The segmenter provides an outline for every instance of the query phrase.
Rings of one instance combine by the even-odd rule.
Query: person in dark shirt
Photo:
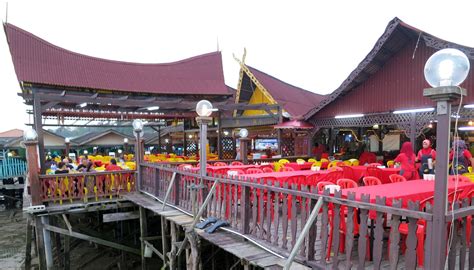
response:
[[[80,171],[85,171],[87,169],[88,161],[86,158],[82,158],[81,160],[81,164],[79,164],[76,170],[82,172]]]
[[[67,174],[69,173],[69,169],[67,168],[65,163],[63,162],[59,162],[58,167],[58,168],[55,172],[55,174]]]
[[[123,169],[121,167],[117,165],[117,163],[115,159],[111,159],[110,162],[110,164],[106,166],[106,171],[118,171]]]

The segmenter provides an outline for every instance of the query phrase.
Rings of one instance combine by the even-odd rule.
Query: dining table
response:
[[[317,171],[307,170],[303,170],[301,171],[291,171],[277,172],[265,173],[249,174],[245,174],[239,175],[239,178],[244,179],[266,179],[270,178],[275,179],[282,184],[283,183],[288,182],[288,179],[292,177],[304,177],[306,178],[310,176],[316,176],[316,178],[322,177],[331,171],[323,170]]]
[[[399,168],[377,168],[379,173],[380,174],[378,178],[380,179],[383,184],[391,183],[389,176],[392,174],[399,174],[399,173],[401,169]],[[349,166],[352,170],[353,174],[353,180],[358,181],[362,178],[369,175],[367,171],[368,166]]]
[[[391,206],[394,199],[402,199],[402,208],[408,208],[408,201],[420,201],[434,195],[434,187],[435,181],[421,180],[413,180],[409,181],[385,184],[381,185],[367,186],[345,189],[342,190],[342,195],[345,199],[351,191],[355,194],[355,199],[360,202],[362,194],[370,195],[370,202],[375,204],[377,196],[386,198],[386,205]],[[474,183],[468,182],[457,182],[452,179],[454,178],[449,178],[448,183],[448,193],[453,192],[457,187],[457,190],[462,190],[460,197],[464,196],[474,189]]]
[[[289,162],[284,164],[285,167],[290,167],[292,168],[296,171],[306,170],[310,170],[312,166],[315,163],[311,162],[304,162],[300,163],[294,162]]]

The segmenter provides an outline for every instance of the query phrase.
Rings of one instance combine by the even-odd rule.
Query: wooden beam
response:
[[[113,213],[103,214],[103,223],[106,223],[120,221],[126,220],[137,219],[139,218],[139,213],[138,211],[135,211],[131,212],[125,212]]]
[[[70,233],[71,231],[72,233],[72,227],[70,223],[65,214],[62,214],[62,217]]]
[[[164,261],[164,257],[162,253],[157,250],[152,244],[145,240],[143,241],[146,246],[147,246]]]
[[[142,269],[145,270],[147,269],[146,260],[145,255],[144,257],[145,251],[145,245],[147,242],[143,238],[147,236],[148,232],[147,231],[147,216],[146,209],[140,206],[139,208],[140,226],[141,251]]]
[[[53,226],[47,224],[43,224],[43,228],[47,230],[69,236],[74,237],[79,239],[96,243],[100,245],[102,245],[117,249],[128,252],[138,255],[140,255],[140,250],[133,248],[120,244],[102,239],[95,237],[76,232],[69,232],[68,230],[61,228]]]
[[[43,132],[42,122],[42,118],[41,113],[42,115],[41,104],[41,99],[37,90],[35,90],[37,89],[33,90],[33,100],[34,122],[34,126],[37,133],[38,149],[38,154],[40,163],[40,170],[41,174],[45,174],[46,170],[45,165],[45,155]]]

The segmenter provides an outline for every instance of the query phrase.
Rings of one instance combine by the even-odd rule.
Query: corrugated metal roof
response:
[[[464,46],[443,40],[422,31],[403,22],[396,17],[388,25],[386,29],[367,56],[339,87],[305,115],[305,120],[314,117],[319,118],[332,117],[343,114],[385,112],[398,109],[408,109],[433,106],[433,102],[429,99],[423,97],[423,88],[429,87],[424,78],[423,71],[424,65],[429,57],[437,50],[445,48],[457,48],[464,52],[471,60],[472,67],[474,56],[474,48]],[[465,102],[474,101],[474,77],[472,71],[462,86],[468,89],[468,96]]]
[[[171,63],[161,64],[149,64],[122,62],[103,59],[80,54],[56,46],[26,31],[11,24],[5,23],[4,27],[9,45],[16,73],[19,81],[42,84],[97,89],[158,94],[192,94],[215,95],[230,95],[224,81],[222,57],[220,52],[214,52]]]
[[[304,115],[311,109],[315,107],[319,102],[325,98],[325,96],[291,85],[276,78],[253,67],[247,66],[252,73],[271,95],[286,111],[290,113],[292,117],[296,117]]]

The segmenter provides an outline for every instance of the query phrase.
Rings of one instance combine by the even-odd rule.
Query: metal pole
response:
[[[320,196],[313,210],[312,211],[310,216],[303,229],[296,242],[294,247],[293,247],[289,257],[287,259],[285,263],[285,265],[283,269],[286,270],[290,269],[290,268],[295,256],[296,256],[298,251],[303,243],[309,231],[317,216],[318,215],[323,203],[323,198],[321,197]]]
[[[248,142],[251,141],[247,138],[240,138],[240,153],[241,159],[243,164],[248,164]]]
[[[65,156],[68,157],[70,150],[70,143],[65,143]]]
[[[142,160],[143,155],[141,151],[141,141],[140,132],[137,132],[135,131],[136,136],[135,151],[136,170],[137,174],[136,184],[137,186],[137,190],[140,190],[141,188],[141,171],[140,164]]]
[[[213,118],[209,117],[196,117],[196,120],[200,127],[200,174],[201,178],[206,175],[207,154],[206,150],[207,140],[207,124],[211,122]]]

